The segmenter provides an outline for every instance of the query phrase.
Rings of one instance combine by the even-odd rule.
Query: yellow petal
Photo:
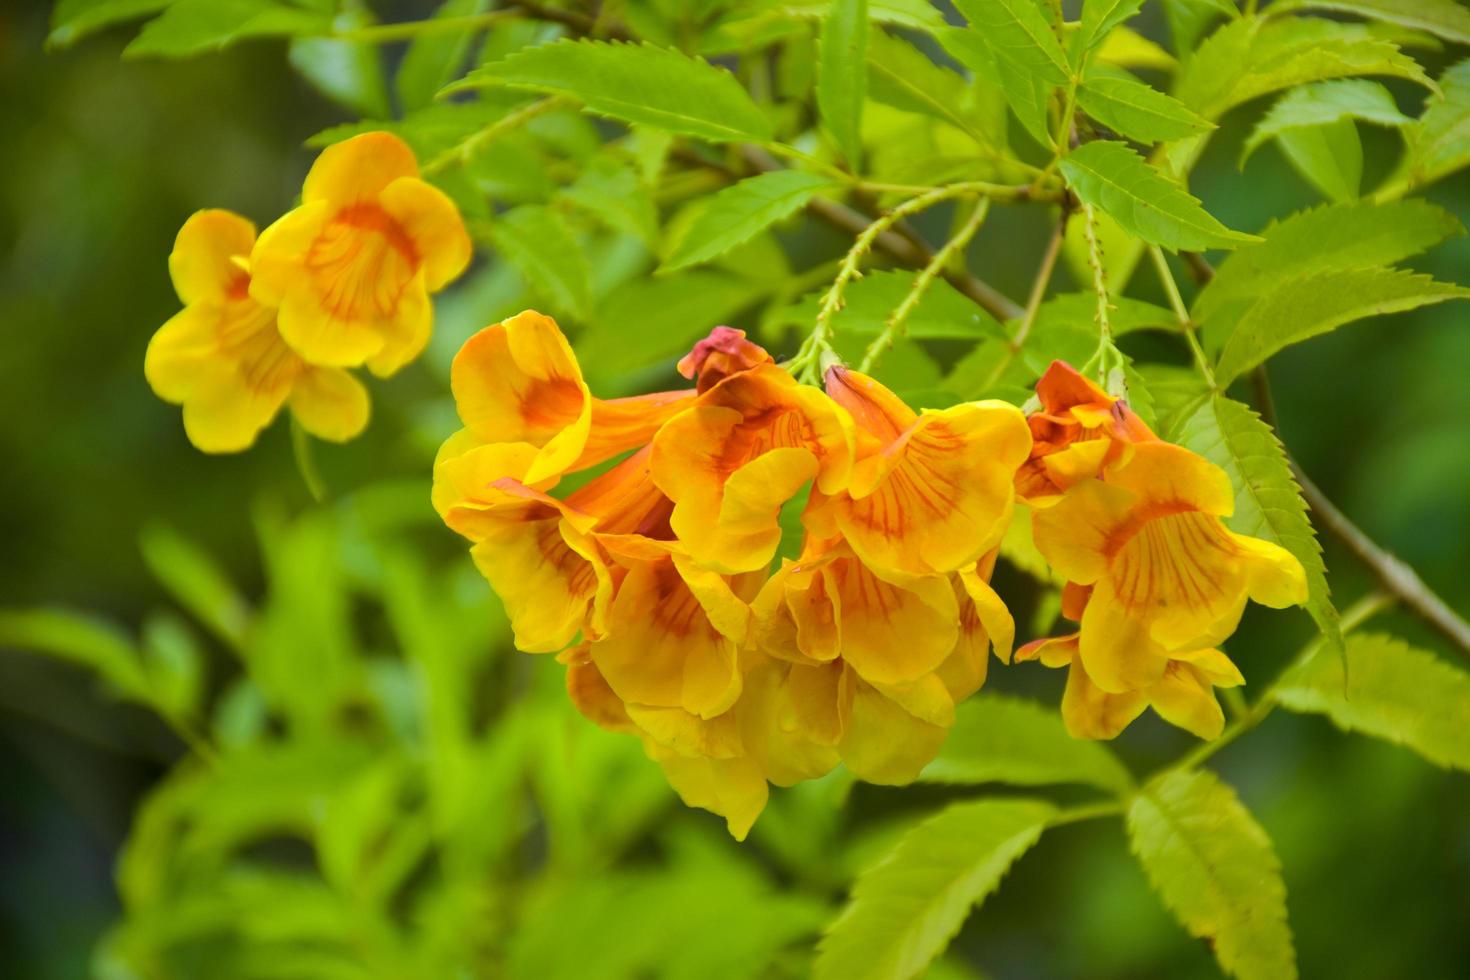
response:
[[[367,425],[370,414],[370,403],[366,388],[348,372],[342,369],[316,368],[303,371],[292,388],[289,402],[292,412],[305,430],[318,437],[329,441],[344,442],[358,436]]]
[[[392,181],[379,196],[382,208],[394,217],[413,243],[430,292],[437,292],[460,275],[469,263],[472,251],[471,242],[456,206],[441,190],[426,182],[409,176]]]
[[[1164,652],[1151,640],[1146,623],[1131,614],[1114,593],[1110,583],[1105,580],[1095,588],[1081,619],[1079,657],[1093,683],[1104,691],[1114,694],[1149,687],[1161,676],[1168,662]]]
[[[1159,681],[1147,691],[1148,702],[1162,718],[1172,724],[1207,740],[1218,738],[1224,726],[1224,716],[1207,678],[1191,665],[1180,661],[1174,661]]]
[[[769,790],[763,774],[755,761],[747,757],[713,759],[697,756],[685,756],[645,738],[645,750],[649,756],[660,763],[669,782],[686,805],[707,810],[725,818],[729,832],[735,839],[743,841],[767,802]]]
[[[180,405],[196,391],[208,391],[228,382],[228,377],[234,373],[233,366],[221,356],[218,341],[218,324],[223,312],[218,304],[196,304],[185,308],[169,319],[152,337],[145,354],[144,371],[148,383],[159,398]]]
[[[433,309],[420,272],[407,284],[399,295],[393,314],[378,325],[383,337],[383,347],[366,361],[367,366],[374,375],[381,378],[389,377],[422,354],[432,335]]]
[[[186,305],[203,302],[223,302],[249,279],[237,261],[250,255],[256,236],[255,226],[245,218],[225,210],[211,209],[195,212],[181,227],[169,258],[170,275],[179,298]]]
[[[1146,442],[1135,445],[1129,458],[1112,468],[1107,475],[1107,482],[1133,492],[1143,507],[1197,510],[1207,514],[1225,517],[1234,511],[1234,494],[1228,477],[1223,470],[1184,447],[1164,442]]]
[[[1234,631],[1245,603],[1247,582],[1240,552],[1218,518],[1201,512],[1183,512],[1147,520],[1118,548],[1107,576],[1113,592],[1135,620],[1149,624],[1150,636],[1166,650],[1192,649],[1219,644]]]
[[[948,728],[922,720],[876,689],[849,673],[852,691],[847,723],[838,750],[844,764],[858,777],[869,782],[888,785],[902,785],[913,781],[938,752],[948,734]]]
[[[1009,663],[1015,636],[1014,620],[1004,602],[981,573],[981,565],[959,571],[959,579],[996,654],[1004,662]],[[990,562],[993,567],[993,555]]]
[[[568,665],[567,678],[568,694],[574,705],[582,715],[605,730],[623,733],[636,733],[638,730],[627,713],[626,708],[588,657],[585,644],[577,648],[578,654]]]
[[[840,762],[835,746],[842,733],[838,699],[842,665],[805,666],[789,664],[762,657],[746,675],[745,685],[738,708],[743,745],[773,784],[787,786],[824,775]]]
[[[1065,579],[1085,585],[1094,583],[1106,574],[1115,536],[1128,524],[1138,497],[1133,492],[1095,480],[1085,480],[1072,487],[1062,498],[1050,506],[1032,508],[1032,526],[1035,545],[1055,571]]]
[[[483,537],[470,549],[473,560],[503,603],[511,623],[517,648],[528,653],[556,652],[569,645],[582,630],[598,635],[597,623],[613,589],[610,573],[590,540],[566,527],[557,512],[549,510],[521,519],[485,523]]]
[[[249,260],[251,276],[249,286],[250,295],[262,305],[278,307],[292,289],[307,289],[308,285],[305,269],[306,254],[323,230],[330,217],[330,210],[324,202],[304,205],[288,212],[266,228],[252,248]]]
[[[183,409],[183,420],[187,436],[195,447],[206,453],[228,453],[241,451],[251,446],[261,430],[273,420],[285,399],[285,390],[256,391],[233,380],[227,383],[222,380],[219,387],[185,401]]]
[[[1113,739],[1140,714],[1148,703],[1144,692],[1108,693],[1093,684],[1080,659],[1076,659],[1070,669],[1061,707],[1063,719],[1068,731],[1074,738],[1097,739]]]
[[[1070,667],[1078,658],[1080,642],[1080,634],[1075,633],[1064,636],[1044,638],[1026,643],[1015,652],[1014,658],[1017,662],[1038,661],[1048,668]]]
[[[1252,600],[1273,608],[1281,608],[1306,603],[1308,592],[1304,569],[1298,559],[1283,548],[1270,542],[1242,535],[1232,535],[1235,545],[1242,553],[1247,567],[1248,591]]]
[[[398,136],[385,132],[368,132],[328,146],[318,157],[304,181],[302,196],[304,202],[326,201],[335,207],[376,199],[392,182],[404,177],[417,177],[419,173],[417,162],[411,149]]]
[[[829,568],[829,583],[839,611],[842,659],[871,685],[896,685],[913,681],[935,670],[952,653],[958,640],[959,607],[949,579],[939,575],[908,579],[901,586],[882,580],[856,558],[848,557],[835,560]]]
[[[1207,648],[1184,653],[1172,654],[1171,659],[1183,661],[1202,673],[1214,687],[1235,687],[1245,684],[1244,677],[1234,663],[1220,650]]]
[[[739,722],[733,712],[728,712],[710,719],[705,719],[678,708],[626,704],[626,711],[637,728],[660,745],[686,756],[702,756],[713,759],[728,759],[745,754],[741,739]]]

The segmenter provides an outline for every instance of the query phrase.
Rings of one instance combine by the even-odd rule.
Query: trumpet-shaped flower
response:
[[[1041,409],[1026,417],[1033,439],[1032,452],[1016,476],[1017,489],[1023,499],[1038,502],[1052,498],[1079,481],[1098,475],[1106,467],[1124,458],[1132,445],[1158,439],[1124,401],[1112,396],[1063,361],[1054,361],[1039,381],[1036,390]]]
[[[1035,545],[1053,567],[1070,582],[1093,588],[1081,618],[1078,654],[1089,678],[1102,692],[1119,693],[1151,687],[1162,678],[1171,660],[1218,645],[1234,631],[1248,598],[1277,609],[1306,601],[1305,571],[1291,554],[1275,544],[1228,531],[1221,518],[1232,513],[1234,498],[1225,472],[1186,449],[1159,440],[1132,445],[1130,455],[1106,469],[1104,479],[1088,478],[1074,484],[1055,503],[1034,510]]]
[[[344,369],[309,365],[284,342],[278,329],[276,311],[251,297],[252,278],[248,258],[256,239],[254,227],[247,219],[223,210],[205,210],[192,215],[181,228],[169,261],[171,276],[184,309],[163,325],[151,339],[144,362],[145,376],[159,398],[182,405],[185,430],[192,444],[205,452],[232,452],[247,449],[286,404],[304,429],[326,440],[345,441],[363,431],[369,416],[369,398],[363,386]]]
[[[859,433],[858,454],[849,482],[834,495],[819,485],[807,525],[823,536],[840,533],[866,565],[883,574],[922,575],[951,572],[974,565],[978,558],[998,545],[1008,526],[1015,498],[1014,481],[1017,469],[1026,459],[1031,443],[1025,419],[1016,407],[999,401],[965,403],[945,410],[916,413],[875,379],[835,366],[826,375],[827,393],[855,419]]]
[[[445,194],[421,179],[413,153],[401,139],[383,131],[359,135],[326,148],[314,163],[303,185],[302,204],[265,229],[251,254],[251,295],[261,304],[277,308],[281,336],[309,363],[333,366],[367,365],[378,376],[389,376],[419,355],[429,339],[433,317],[429,296],[462,274],[471,256],[470,241],[456,207]]]

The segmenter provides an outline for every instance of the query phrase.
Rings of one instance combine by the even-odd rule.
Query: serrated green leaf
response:
[[[438,91],[456,78],[465,65],[476,32],[466,30],[425,33],[413,39],[405,51],[394,78],[394,84],[402,110],[406,113],[430,105]],[[435,11],[433,19],[471,16],[483,13],[489,8],[490,0],[444,0]]]
[[[1143,0],[1084,0],[1078,25],[1072,39],[1074,61],[1080,62],[1079,55],[1088,51],[1103,41],[1114,28],[1135,16],[1141,8]]]
[[[920,781],[951,784],[975,784],[995,782],[1029,786],[1063,783],[1080,783],[1118,792],[1131,785],[1131,777],[1115,755],[1102,743],[1071,738],[1055,709],[1030,700],[983,692],[956,707],[956,721],[938,756],[921,772]]]
[[[859,170],[861,159],[861,128],[863,104],[867,96],[867,47],[869,32],[866,0],[833,0],[823,21],[818,44],[816,99],[822,122],[852,170]]]
[[[1172,97],[1136,80],[1093,72],[1088,75],[1078,93],[1078,104],[1088,115],[1120,134],[1141,143],[1151,143],[1194,136],[1215,129],[1214,124],[1202,118]]]
[[[1296,170],[1328,199],[1338,202],[1352,202],[1358,198],[1363,166],[1363,151],[1356,127],[1352,119],[1343,119],[1325,125],[1293,128],[1277,134],[1277,141],[1283,153]]]
[[[1223,971],[1242,980],[1294,980],[1297,972],[1280,866],[1268,836],[1229,787],[1208,771],[1179,771],[1151,784],[1138,794],[1126,815],[1131,847],[1156,890],[1189,933],[1208,942]]]
[[[986,134],[959,110],[965,97],[966,81],[952,70],[937,65],[914,46],[881,30],[874,30],[870,35],[868,47],[869,96],[875,101],[908,111],[921,113],[953,125],[983,145],[990,146],[997,142],[994,134]]]
[[[979,77],[999,87],[1012,110],[1027,132],[1043,147],[1051,145],[1052,137],[1047,128],[1047,105],[1052,87],[1038,75],[998,59],[993,49],[978,31],[955,28],[947,28],[936,35],[946,52]]]
[[[566,40],[516,51],[504,60],[483,66],[446,89],[445,93],[494,84],[575,98],[596,114],[716,142],[745,141],[764,142],[771,138],[771,123],[731,74],[702,60],[648,44]]]
[[[671,272],[704,262],[721,255],[802,208],[818,190],[833,186],[834,180],[818,175],[790,169],[773,171],[742,180],[714,194],[693,224],[661,267],[662,271]]]
[[[558,311],[567,313],[574,319],[584,321],[589,317],[592,303],[590,275],[585,258],[575,237],[560,214],[548,208],[535,205],[523,205],[499,215],[490,228],[492,240],[499,253],[520,271],[530,285]]]
[[[1340,729],[1384,739],[1410,748],[1438,766],[1470,771],[1470,675],[1425,651],[1383,634],[1354,634],[1346,642],[1347,677],[1340,659],[1317,654],[1289,670],[1271,689],[1271,698],[1292,711],[1327,715]]]
[[[1046,14],[1036,0],[957,0],[956,6],[977,33],[982,36],[996,58],[1023,74],[1033,75],[1050,85],[1064,85],[1071,76],[1071,67]]]
[[[603,161],[590,166],[570,185],[561,191],[561,196],[595,215],[610,227],[634,235],[652,249],[658,245],[658,210],[648,190],[631,166],[614,164]]]
[[[857,879],[847,906],[822,939],[814,971],[815,980],[907,980],[922,973],[956,933],[973,906],[983,901],[998,885],[1011,864],[1035,843],[1055,810],[1047,803],[1027,800],[984,800],[955,804],[913,828],[884,859]]]
[[[1333,270],[1286,282],[1259,300],[1241,319],[1225,342],[1214,373],[1222,388],[1283,348],[1365,317],[1405,311],[1456,299],[1470,298],[1470,288],[1438,281],[1403,270],[1381,269]]]
[[[185,57],[212,50],[218,50],[243,39],[272,36],[303,36],[327,34],[331,29],[331,18],[271,0],[176,0],[157,18],[149,22],[123,52],[125,57]]]
[[[1243,309],[1238,309],[1284,282],[1310,272],[1387,265],[1400,261],[1464,231],[1457,218],[1438,206],[1418,199],[1378,205],[1362,204],[1324,206],[1295,214],[1263,230],[1263,242],[1235,250],[1218,268],[1214,277],[1197,297],[1191,311],[1193,320],[1203,325],[1207,348],[1217,351]]]
[[[1410,146],[1409,167],[1415,183],[1421,185],[1431,183],[1470,164],[1470,58],[1447,69],[1440,80],[1441,95],[1431,101],[1418,122],[1407,134]]]
[[[1421,67],[1389,40],[1372,35],[1364,27],[1314,18],[1284,18],[1262,22],[1253,18],[1234,21],[1212,34],[1198,49],[1181,78],[1175,94],[1183,102],[1203,116],[1214,121],[1234,107],[1261,96],[1311,82],[1345,77],[1375,75],[1405,78],[1430,88],[1434,86]]]
[[[132,642],[110,624],[87,615],[60,608],[39,608],[22,610],[0,610],[0,647],[12,647],[55,657],[92,670],[115,688],[120,695],[134,700],[147,701],[149,686]]]
[[[1265,141],[1293,129],[1331,124],[1346,120],[1358,120],[1395,128],[1410,124],[1413,120],[1399,111],[1391,93],[1380,83],[1363,79],[1345,79],[1307,85],[1292,90],[1278,100],[1259,122],[1242,149],[1239,165],[1243,167],[1250,156]]]
[[[1085,144],[1062,159],[1060,166],[1069,186],[1081,200],[1106,212],[1128,231],[1150,243],[1174,249],[1201,250],[1212,248],[1231,248],[1260,239],[1228,229],[1202,208],[1199,201],[1149,164],[1125,143],[1110,141],[1097,141]]]
[[[251,617],[249,605],[211,556],[169,527],[155,524],[140,534],[139,545],[143,560],[153,575],[175,600],[225,643],[238,648],[244,643]]]
[[[175,0],[58,0],[52,12],[47,45],[57,47],[66,47],[89,35],[116,24],[154,14],[168,7]]]
[[[1281,10],[1302,9],[1315,9],[1352,14],[1416,30],[1422,30],[1453,42],[1470,45],[1470,10],[1455,0],[1289,0],[1276,8]]]
[[[1225,522],[1232,531],[1276,543],[1297,558],[1306,573],[1308,596],[1306,607],[1330,648],[1340,652],[1343,643],[1338,613],[1331,599],[1321,548],[1280,441],[1268,425],[1249,407],[1221,395],[1196,403],[1167,427],[1169,439],[1189,448],[1225,471],[1235,492],[1235,511]]]

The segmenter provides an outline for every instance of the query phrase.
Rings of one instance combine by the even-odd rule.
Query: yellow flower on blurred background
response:
[[[254,225],[245,218],[223,210],[204,210],[192,215],[181,228],[168,262],[173,283],[184,308],[156,332],[147,349],[143,371],[158,397],[183,406],[184,427],[191,442],[204,452],[236,452],[249,447],[285,404],[307,431],[325,440],[344,441],[360,434],[369,419],[369,400],[365,388],[344,369],[309,365],[286,344],[278,331],[276,311],[251,297],[251,268],[248,258],[256,241]]]
[[[367,365],[378,376],[389,376],[419,355],[429,339],[433,317],[429,296],[459,276],[470,260],[471,243],[455,205],[441,191],[421,179],[413,152],[401,139],[386,132],[369,132],[324,149],[305,178],[301,205],[265,229],[253,250],[251,294],[260,304],[277,308],[281,335],[309,363],[333,366]]]

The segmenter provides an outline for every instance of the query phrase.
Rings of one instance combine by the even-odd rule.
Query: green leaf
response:
[[[590,314],[592,299],[589,269],[576,239],[559,212],[537,205],[525,205],[501,214],[490,227],[491,238],[499,252],[519,270],[530,285],[557,310],[568,314],[576,320],[586,320]]]
[[[1470,10],[1455,0],[1293,0],[1276,6],[1280,10],[1308,8],[1353,14],[1415,30],[1421,30],[1459,44],[1470,44]]]
[[[955,28],[947,28],[936,35],[946,52],[980,78],[999,87],[1012,110],[1029,134],[1043,147],[1052,145],[1052,136],[1047,129],[1047,115],[1051,86],[1036,74],[997,59],[993,48],[978,31]]]
[[[1143,0],[1084,0],[1079,23],[1073,38],[1073,51],[1083,53],[1100,44],[1114,28],[1135,16],[1141,8]]]
[[[1295,980],[1297,971],[1279,862],[1267,835],[1231,789],[1209,771],[1175,772],[1146,787],[1136,797],[1126,817],[1132,848],[1157,892],[1189,933],[1208,942],[1223,971],[1242,980]]]
[[[115,688],[121,696],[147,702],[149,686],[132,643],[108,623],[83,614],[57,608],[40,608],[28,610],[0,610],[0,647],[13,647],[51,656],[91,669]]]
[[[380,50],[376,44],[324,38],[304,38],[292,41],[289,50],[289,60],[321,93],[359,116],[383,118],[390,114],[389,99]],[[371,23],[368,17],[361,9],[339,15],[334,25],[340,28],[357,28]]]
[[[1263,241],[1234,251],[1218,268],[1215,276],[1196,298],[1191,313],[1194,320],[1204,325],[1206,344],[1216,351],[1227,333],[1218,327],[1233,324],[1232,307],[1251,302],[1280,284],[1309,272],[1386,265],[1400,261],[1464,231],[1457,218],[1438,206],[1418,199],[1382,204],[1329,205],[1297,213],[1262,231]]]
[[[140,33],[123,51],[125,57],[185,57],[226,47],[235,42],[253,37],[319,35],[329,33],[332,27],[330,17],[268,0],[176,0],[162,15],[146,24]]]
[[[394,81],[400,104],[405,113],[430,105],[438,91],[456,78],[465,65],[476,32],[462,31],[425,33],[413,39],[408,46],[399,65]],[[434,19],[469,16],[483,13],[489,8],[490,0],[444,0],[435,12]]]
[[[1168,425],[1169,438],[1189,448],[1225,471],[1235,492],[1235,511],[1225,522],[1231,530],[1277,544],[1292,554],[1304,567],[1308,590],[1307,609],[1331,649],[1341,651],[1343,642],[1338,613],[1331,600],[1321,548],[1283,448],[1275,433],[1253,410],[1219,394],[1195,405],[1187,414]]]
[[[761,231],[801,209],[817,191],[835,185],[832,179],[801,171],[787,169],[773,171],[745,179],[714,194],[661,267],[661,271],[671,272],[707,261],[748,240]]]
[[[772,134],[770,122],[733,75],[702,60],[648,44],[566,40],[516,51],[504,60],[481,67],[444,92],[495,84],[575,98],[596,114],[715,142],[768,141]]]
[[[205,657],[195,633],[180,619],[170,614],[151,616],[145,623],[142,635],[142,658],[153,699],[168,714],[175,717],[194,717],[198,715],[203,690]]]
[[[139,538],[139,546],[145,563],[153,575],[178,602],[221,640],[237,649],[244,643],[251,619],[251,612],[248,604],[219,566],[208,554],[167,525],[155,525],[144,529]]]
[[[1447,69],[1440,80],[1441,95],[1430,102],[1419,121],[1407,134],[1410,146],[1409,165],[1414,182],[1419,185],[1431,183],[1470,164],[1470,58]]]
[[[954,804],[916,826],[880,862],[858,877],[847,906],[822,939],[814,971],[815,980],[906,980],[919,975],[942,952],[971,910],[994,890],[1012,863],[1035,843],[1055,810],[1047,803],[1029,800],[986,800]]]
[[[862,107],[867,95],[867,47],[869,32],[866,0],[833,0],[823,21],[818,46],[816,98],[822,122],[851,168],[856,171],[860,167]]]
[[[634,235],[651,249],[657,248],[658,238],[658,212],[649,190],[631,166],[597,160],[578,176],[575,182],[561,191],[561,196],[595,215],[610,227]]]
[[[1363,166],[1363,151],[1356,127],[1352,119],[1342,119],[1325,125],[1303,127],[1286,130],[1277,135],[1277,142],[1287,158],[1303,177],[1329,199],[1339,202],[1351,202],[1358,198]]]
[[[1113,141],[1097,141],[1081,145],[1059,163],[1067,182],[1081,200],[1106,212],[1128,231],[1150,243],[1174,249],[1201,250],[1212,248],[1231,248],[1260,239],[1228,229],[1200,207],[1199,201],[1147,162],[1126,144]]]
[[[1068,735],[1057,711],[1034,701],[983,692],[956,707],[956,722],[938,756],[923,770],[920,781],[951,784],[975,784],[995,782],[1029,786],[1062,783],[1082,783],[1118,793],[1131,785],[1131,777],[1115,755],[1103,743],[1075,739]]]
[[[955,72],[937,64],[911,44],[880,30],[874,30],[870,35],[868,47],[868,72],[869,94],[873,100],[908,111],[920,113],[948,123],[965,132],[982,145],[991,147],[996,141],[994,137],[981,131],[974,121],[960,111],[966,97],[966,80]],[[972,38],[969,31],[956,31]]]
[[[1046,15],[1037,0],[957,0],[956,6],[977,33],[982,36],[996,58],[1022,74],[1033,75],[1052,85],[1064,85],[1071,76],[1071,67]]]
[[[1406,78],[1428,87],[1434,86],[1421,67],[1389,40],[1373,36],[1364,27],[1313,18],[1283,18],[1266,22],[1245,18],[1224,26],[1209,37],[1190,60],[1175,93],[1180,100],[1210,120],[1218,119],[1232,108],[1263,95],[1315,81],[1354,76],[1377,75]]]
[[[1139,81],[1107,74],[1089,73],[1078,93],[1078,103],[1087,114],[1118,133],[1141,143],[1146,143],[1185,138],[1207,132],[1216,127],[1173,98]]]
[[[1282,284],[1258,301],[1241,319],[1224,344],[1214,373],[1222,388],[1285,347],[1365,317],[1405,311],[1450,300],[1470,298],[1470,289],[1402,270],[1380,269],[1326,271]]]
[[[944,280],[935,280],[910,317],[905,334],[914,339],[979,339],[989,337],[1005,339],[1004,329],[988,313]],[[838,336],[872,337],[881,332],[890,316],[913,287],[915,273],[897,270],[878,270],[867,274],[850,284],[845,294],[843,307],[832,320]],[[778,311],[767,319],[763,327],[793,326],[808,330],[817,314],[825,288],[806,295],[800,302]]]
[[[1289,670],[1271,689],[1272,698],[1292,711],[1327,715],[1340,729],[1381,738],[1410,748],[1438,766],[1470,771],[1470,675],[1423,650],[1414,648],[1395,638],[1380,634],[1354,634],[1346,643],[1347,674],[1338,658],[1315,655]]]
[[[1399,111],[1391,93],[1381,83],[1360,79],[1350,79],[1311,84],[1292,90],[1278,100],[1259,122],[1243,147],[1240,159],[1240,167],[1263,142],[1293,129],[1325,125],[1354,119],[1391,127],[1408,125],[1414,121]]]
[[[115,24],[151,15],[168,7],[175,0],[58,0],[52,12],[47,45],[54,47],[70,46],[83,38]]]

